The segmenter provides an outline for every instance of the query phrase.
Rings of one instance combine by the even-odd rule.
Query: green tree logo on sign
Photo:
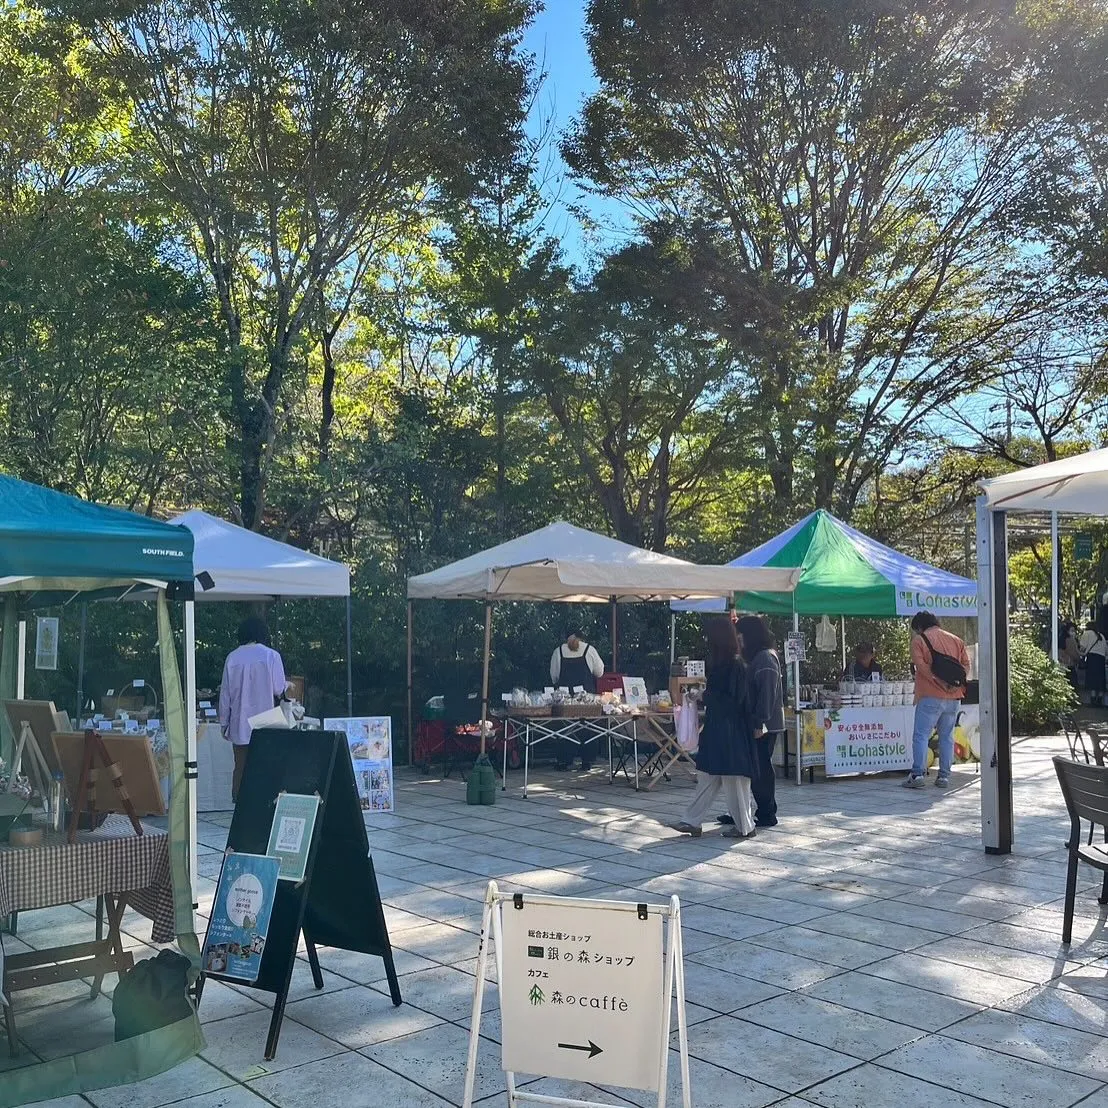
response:
[[[545,1000],[544,993],[538,985],[534,985],[531,990],[529,996],[530,1001],[533,1006],[537,1006],[543,1004]]]

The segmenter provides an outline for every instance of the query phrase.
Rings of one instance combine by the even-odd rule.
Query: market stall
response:
[[[0,660],[0,700],[16,699],[18,624],[21,612],[104,595],[122,595],[137,588],[151,589],[156,610],[165,723],[169,739],[172,784],[167,837],[148,831],[141,837],[130,828],[102,833],[109,843],[69,852],[63,865],[49,839],[11,851],[5,861],[3,903],[10,907],[66,903],[71,896],[110,896],[113,913],[136,891],[122,887],[149,877],[144,868],[164,847],[172,888],[171,922],[166,921],[167,904],[145,905],[158,918],[159,938],[174,936],[182,952],[198,967],[200,954],[194,929],[190,869],[188,742],[179,673],[167,602],[191,597],[193,536],[187,530],[126,512],[95,505],[6,476],[0,476],[0,591],[5,592],[3,650]],[[88,1091],[155,1075],[201,1050],[204,1044],[196,1015],[135,1039],[104,1045],[82,1053],[5,1072],[0,1088],[1,1108]],[[30,892],[14,875],[34,869],[39,860],[52,879]],[[10,759],[16,736],[4,733],[3,750]],[[4,971],[5,992],[19,984]],[[111,856],[115,860],[103,865],[94,859]],[[141,910],[145,902],[136,894],[135,903]]]
[[[778,567],[794,569],[799,573],[794,591],[787,593],[761,589],[737,591],[733,601],[736,609],[791,616],[798,637],[800,617],[904,618],[926,610],[943,617],[973,618],[977,613],[977,582],[923,563],[876,541],[820,509],[772,539],[729,563],[736,568]],[[819,765],[834,774],[911,768],[910,691],[905,673],[874,691],[850,687],[831,690],[804,689],[801,683],[802,638],[785,645],[792,671],[793,709],[783,760],[793,754],[798,783],[803,769]],[[673,611],[709,611],[723,608],[719,601],[693,604],[674,602]],[[977,730],[968,708],[962,725],[968,736],[964,748],[970,750],[969,732]],[[869,742],[851,742],[854,736],[870,736]]]
[[[791,569],[702,566],[626,544],[563,522],[558,522],[408,581],[408,728],[412,735],[412,603],[419,599],[479,600],[485,604],[485,637],[483,657],[481,720],[489,720],[489,667],[492,633],[492,604],[505,601],[539,601],[616,604],[647,601],[722,599],[741,591],[756,589],[788,594],[798,575]],[[569,742],[584,741],[583,719],[591,719],[597,728],[611,729],[599,700],[591,712],[577,714],[574,726],[562,728]],[[524,758],[527,765],[529,728],[523,728]]]

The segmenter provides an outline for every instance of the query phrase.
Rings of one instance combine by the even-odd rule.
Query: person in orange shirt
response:
[[[966,644],[959,637],[941,628],[938,618],[930,612],[919,612],[912,619],[911,659],[915,675],[915,710],[913,736],[913,768],[903,784],[908,788],[923,788],[927,783],[927,749],[931,734],[937,729],[939,740],[939,769],[935,786],[947,789],[954,755],[954,731],[970,665]]]

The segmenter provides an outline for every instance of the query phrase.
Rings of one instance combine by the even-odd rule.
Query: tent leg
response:
[[[618,673],[618,610],[616,598],[613,596],[610,601],[611,605],[611,639],[612,645],[611,672]]]
[[[676,636],[676,614],[671,611],[670,632],[670,662],[671,667],[675,661],[676,656],[675,652],[676,648],[675,642]]]
[[[25,619],[20,619],[18,625],[18,636],[16,682],[16,699],[25,700],[26,656],[27,624]]]
[[[488,718],[488,708],[491,648],[491,602],[485,602],[485,623],[482,686],[482,712],[480,728],[481,732],[481,743],[480,752],[482,756],[486,754],[486,722]]]
[[[848,659],[846,633],[845,616],[841,616],[841,661],[843,674],[847,670]]]
[[[982,496],[977,508],[979,650],[982,840],[985,853],[1006,854],[1011,852],[1013,840],[1013,822],[1011,740],[1007,547],[1007,521],[1005,512],[990,511]]]
[[[802,773],[801,740],[802,731],[800,701],[800,661],[795,660],[793,668],[794,712],[795,712],[797,741],[796,746],[796,781],[798,785],[802,784]],[[799,615],[794,609],[793,616],[793,632],[799,632]]]
[[[410,768],[413,764],[414,752],[413,711],[413,602],[409,599],[407,605],[407,727],[408,749],[408,764]]]
[[[346,704],[348,717],[353,715],[352,698],[352,599],[349,593],[346,598],[346,685],[347,689]]]
[[[184,603],[185,716],[186,732],[186,754],[185,779],[188,801],[188,819],[190,862],[191,900],[195,912],[198,904],[197,851],[198,820],[197,805],[197,785],[198,781],[196,664],[195,601],[189,600]]]
[[[1051,656],[1057,665],[1059,659],[1059,563],[1058,556],[1059,534],[1059,525],[1058,514],[1055,510],[1051,515],[1051,585]]]
[[[87,603],[82,603],[80,614],[79,647],[76,695],[77,707],[75,720],[78,727],[81,723],[81,719],[84,713],[84,685],[87,627]]]

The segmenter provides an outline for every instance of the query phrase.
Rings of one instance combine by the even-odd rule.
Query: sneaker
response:
[[[936,788],[945,789],[949,788],[950,782],[949,775],[939,774],[934,783]]]
[[[755,826],[759,828],[772,828],[777,826],[779,821],[775,818],[771,820],[761,820],[755,819]]]
[[[726,826],[735,824],[733,818],[730,814],[726,813],[717,816],[716,820],[718,823]]]
[[[671,825],[672,829],[695,838],[701,837],[702,833],[702,827],[682,822],[678,822]]]
[[[722,832],[722,837],[737,839],[748,839],[756,837],[756,831],[752,830],[747,833],[743,833],[740,828],[733,825],[725,826]]]
[[[926,775],[921,775],[910,774],[903,782],[903,787],[913,789],[920,789],[926,787]]]

